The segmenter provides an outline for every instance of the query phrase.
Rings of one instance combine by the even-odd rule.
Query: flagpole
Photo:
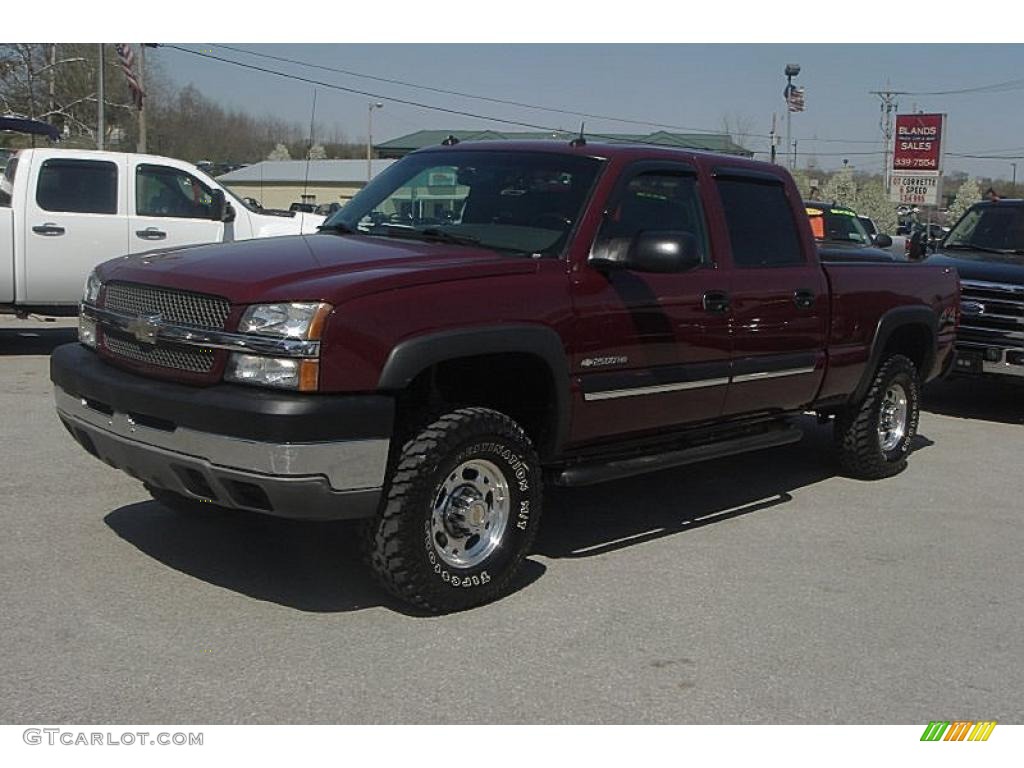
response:
[[[144,153],[147,151],[147,131],[145,107],[142,99],[140,98],[138,112],[138,133],[137,152]],[[139,90],[145,94],[145,44],[139,44],[138,67],[138,76]]]

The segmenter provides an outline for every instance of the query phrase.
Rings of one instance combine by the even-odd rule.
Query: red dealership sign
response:
[[[945,122],[945,114],[911,114],[897,116],[892,171],[910,171],[917,174],[924,172],[940,173],[942,164],[942,144]]]

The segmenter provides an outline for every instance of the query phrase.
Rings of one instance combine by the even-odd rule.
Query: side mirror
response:
[[[640,272],[663,273],[683,272],[701,265],[702,261],[698,240],[692,233],[681,231],[650,231],[638,233],[633,239],[623,238],[609,240],[598,245],[587,262],[596,269],[627,269]]]
[[[225,216],[227,203],[224,192],[218,189],[214,189],[210,191],[211,200],[210,211],[210,219],[214,221],[223,221]]]
[[[226,203],[225,208],[223,215],[222,221],[225,223],[230,223],[234,221],[236,217],[236,212],[234,207],[230,203]]]
[[[893,242],[892,238],[886,234],[879,233],[874,238],[874,246],[881,248],[888,248],[892,246]]]

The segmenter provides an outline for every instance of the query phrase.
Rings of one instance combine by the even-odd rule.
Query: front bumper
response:
[[[957,343],[957,361],[953,369],[957,374],[991,374],[1014,377],[1024,379],[1024,348],[1019,348],[971,343]]]
[[[232,385],[223,385],[202,389],[148,379],[111,367],[78,343],[58,347],[50,361],[57,413],[74,438],[92,455],[148,484],[219,505],[297,519],[349,519],[374,515],[384,482],[393,418],[393,400],[378,396],[332,396],[279,393]]]

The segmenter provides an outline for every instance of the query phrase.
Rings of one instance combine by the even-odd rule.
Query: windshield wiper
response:
[[[476,245],[480,243],[480,239],[475,236],[454,234],[443,229],[434,227],[419,229],[397,225],[389,225],[385,224],[375,228],[387,236],[437,242],[442,242],[463,245]]]
[[[957,243],[940,246],[945,250],[971,250],[997,254],[1023,254],[1024,250],[1020,249],[1002,249],[983,246],[970,243]]]

